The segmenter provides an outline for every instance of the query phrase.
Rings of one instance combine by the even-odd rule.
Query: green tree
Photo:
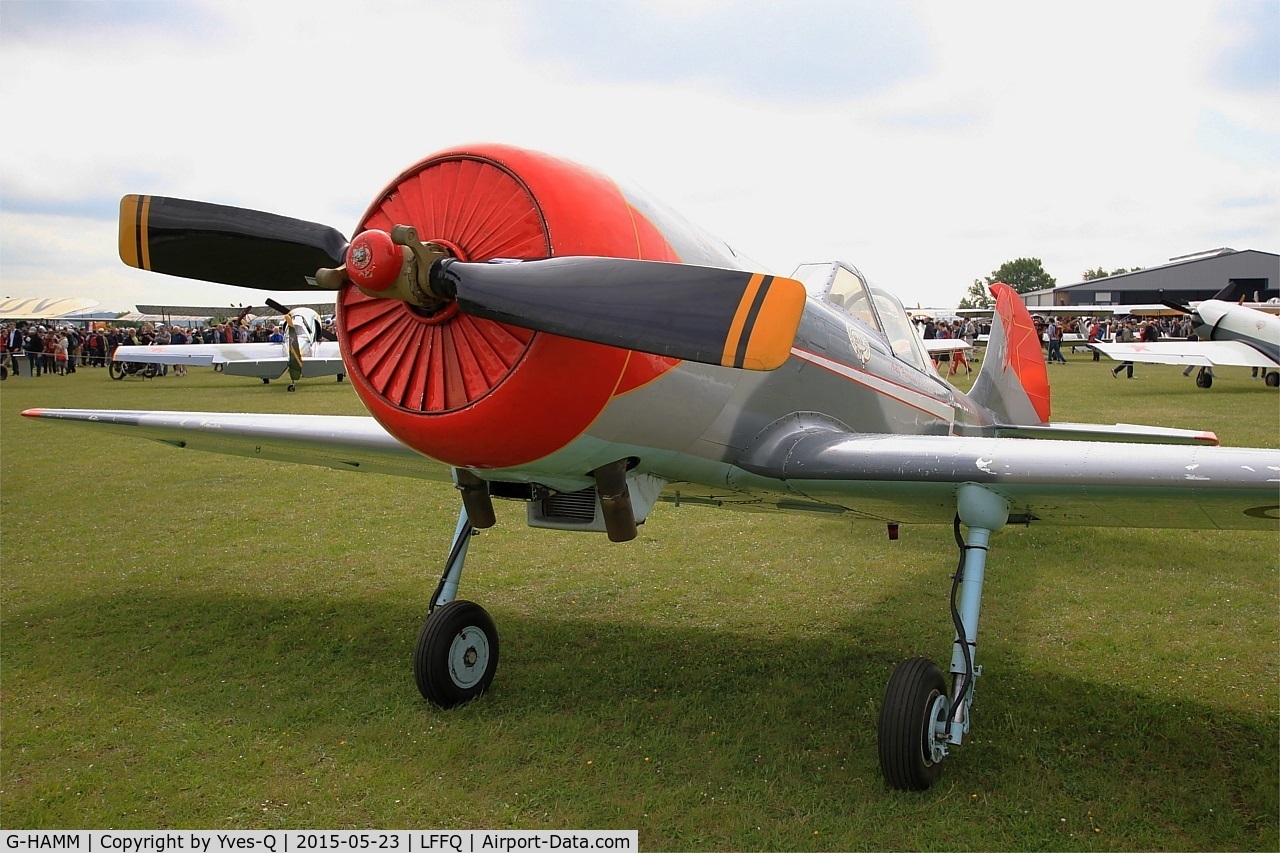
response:
[[[969,288],[965,297],[961,299],[957,307],[961,309],[990,309],[994,303],[985,283],[980,279],[975,279]]]
[[[1017,293],[1026,293],[1032,291],[1053,288],[1056,284],[1056,279],[1048,274],[1044,269],[1041,260],[1037,258],[1020,258],[1003,264],[986,279],[987,284],[1002,282],[1011,286]]]
[[[1137,267],[1131,269],[1119,268],[1108,272],[1102,267],[1085,271],[1082,275],[1081,281],[1090,281],[1130,272],[1137,272],[1144,268]]]
[[[1055,286],[1057,280],[1045,271],[1039,258],[1021,258],[1004,263],[983,280],[976,279],[970,286],[965,297],[959,303],[958,308],[989,308],[995,303],[988,290],[989,285],[996,282],[1002,282],[1010,286],[1019,293],[1051,288]]]

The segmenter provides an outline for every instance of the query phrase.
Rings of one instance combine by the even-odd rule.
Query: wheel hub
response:
[[[478,627],[470,626],[460,631],[455,637],[450,647],[449,660],[449,675],[454,684],[459,688],[466,689],[475,685],[482,680],[487,670],[490,652],[486,636]]]
[[[929,724],[925,732],[926,744],[929,754],[925,757],[933,763],[940,763],[947,755],[949,700],[945,695],[937,695],[934,699],[929,712]]]

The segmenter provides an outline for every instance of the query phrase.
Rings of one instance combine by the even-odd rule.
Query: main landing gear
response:
[[[492,683],[499,659],[499,639],[494,621],[484,609],[475,603],[455,598],[470,538],[495,523],[494,514],[486,483],[464,470],[456,470],[455,477],[464,502],[445,569],[429,605],[429,614],[421,629],[415,646],[413,660],[415,680],[420,693],[429,701],[443,708],[460,705],[483,694]]]
[[[925,790],[939,778],[942,762],[952,745],[958,746],[969,729],[975,682],[982,669],[974,663],[981,597],[989,538],[1008,521],[1008,505],[1002,497],[979,484],[967,483],[959,487],[955,535],[962,555],[952,583],[951,609],[955,632],[951,665],[952,685],[949,694],[939,666],[924,657],[911,658],[897,665],[888,683],[879,721],[879,759],[884,778],[891,787],[903,790]],[[960,523],[970,528],[967,541],[960,539]]]

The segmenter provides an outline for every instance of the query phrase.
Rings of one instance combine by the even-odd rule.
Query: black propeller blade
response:
[[[465,313],[557,335],[705,363],[756,370],[772,370],[787,360],[805,302],[804,286],[795,280],[738,270],[602,257],[570,257],[508,263],[471,263],[442,258],[430,267],[430,289],[441,298],[454,298]]]
[[[347,262],[367,264],[380,244],[391,264],[379,272],[379,287],[361,287],[370,296],[401,299],[428,311],[439,307],[439,300],[456,299],[462,312],[538,331],[688,360],[745,369],[772,370],[787,361],[805,302],[804,286],[795,280],[739,270],[603,257],[573,257],[505,263],[470,263],[441,257],[439,246],[420,244],[413,228],[397,226],[394,237],[371,243],[382,232],[364,231],[351,245],[340,232],[327,226],[253,210],[166,197],[130,195],[121,200],[120,256],[129,266],[188,278],[266,290],[301,290],[317,288],[315,277],[322,272],[323,290],[350,284]],[[402,258],[396,244],[411,248]]]
[[[126,195],[121,201],[119,232],[119,254],[124,263],[132,267],[199,280],[267,290],[305,290],[317,288],[313,278],[319,269],[341,266],[348,242],[343,234],[329,226],[253,210],[174,198],[143,195]]]

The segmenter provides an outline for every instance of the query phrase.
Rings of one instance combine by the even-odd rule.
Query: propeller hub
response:
[[[391,287],[400,275],[404,262],[404,258],[401,248],[394,243],[389,233],[374,228],[358,234],[349,246],[346,257],[346,270],[349,277],[356,285],[367,291],[382,292]]]

